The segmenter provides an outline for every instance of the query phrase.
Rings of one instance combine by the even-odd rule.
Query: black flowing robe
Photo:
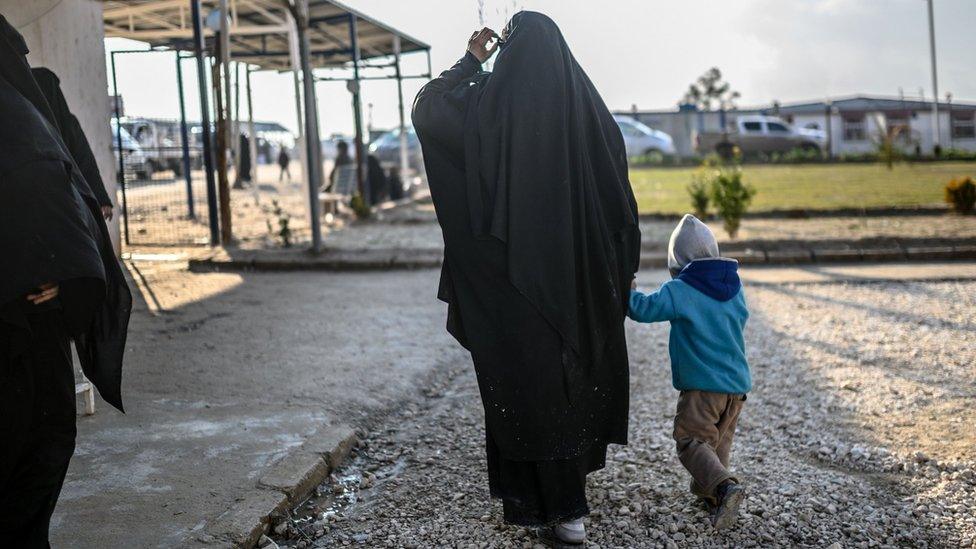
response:
[[[575,458],[595,444],[626,443],[629,373],[623,324],[630,283],[638,267],[640,243],[636,205],[629,182],[622,135],[598,93],[570,53],[556,25],[544,15],[522,11],[513,18],[512,31],[490,74],[480,72],[480,64],[470,53],[423,88],[414,102],[413,122],[422,145],[429,186],[446,247],[438,297],[448,303],[448,331],[472,353],[485,409],[487,428],[506,459],[525,461]]]
[[[33,77],[25,57],[27,50],[18,32],[0,15],[0,149],[0,258],[0,321],[18,323],[17,313],[25,296],[43,283],[54,282],[60,285],[59,297],[67,330],[74,341],[83,370],[105,400],[121,411],[121,367],[131,305],[131,295],[115,253],[96,198],[66,145],[55,115]]]
[[[105,188],[104,182],[88,140],[78,120],[70,110],[60,87],[60,81],[54,72],[44,67],[31,68],[31,73],[51,109],[62,136],[63,140],[75,163],[100,206],[114,206]]]

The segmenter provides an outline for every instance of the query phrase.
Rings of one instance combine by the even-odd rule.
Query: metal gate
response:
[[[121,205],[124,240],[127,245],[207,245],[210,240],[209,222],[206,198],[206,185],[202,163],[202,140],[199,124],[193,125],[187,121],[183,87],[182,61],[194,59],[171,51],[142,50],[111,51],[111,63],[114,111],[112,123],[113,150],[117,164],[118,182],[121,193]],[[174,59],[180,119],[165,119],[124,116],[118,81],[117,57],[125,56],[126,62],[139,62],[142,56],[158,56],[165,55]],[[153,81],[166,82],[157,73]]]

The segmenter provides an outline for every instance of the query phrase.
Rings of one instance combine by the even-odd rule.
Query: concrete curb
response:
[[[976,244],[961,238],[957,244],[940,243],[936,245],[915,245],[904,247],[896,243],[885,243],[878,246],[857,247],[846,244],[814,243],[808,247],[777,248],[729,246],[723,254],[745,264],[788,265],[826,263],[917,261],[976,259]],[[340,256],[317,256],[301,253],[285,258],[271,254],[267,256],[257,252],[241,257],[212,257],[189,260],[190,271],[328,271],[333,272],[407,270],[440,267],[443,256],[424,251],[412,255],[408,252],[384,254],[344,254]],[[666,251],[644,251],[641,257],[641,267],[648,268],[666,267],[667,263]]]
[[[346,459],[358,441],[353,428],[342,425],[324,427],[312,435],[298,448],[272,466],[258,481],[256,490],[239,499],[233,507],[220,515],[208,525],[203,536],[215,546],[249,549],[255,546],[263,535],[269,531],[273,519],[286,513],[288,509],[302,502]]]

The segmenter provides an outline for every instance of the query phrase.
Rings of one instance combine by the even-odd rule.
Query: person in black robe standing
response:
[[[585,491],[586,474],[603,467],[608,443],[626,444],[629,370],[623,322],[629,289],[639,262],[640,236],[622,135],[599,94],[573,56],[554,21],[539,13],[524,11],[513,16],[500,39],[489,28],[473,34],[464,57],[421,90],[415,100],[412,119],[422,146],[433,203],[444,236],[445,252],[438,297],[448,303],[448,330],[472,355],[486,416],[486,441],[490,494],[503,500],[505,522],[524,525],[553,525],[556,537],[563,542],[582,543],[585,537],[582,519],[588,512]],[[500,46],[492,74],[481,72],[481,65]]]
[[[0,164],[0,346],[0,530],[20,547],[48,547],[48,528],[74,448],[76,431],[74,377],[69,341],[73,341],[83,369],[106,401],[121,410],[121,366],[132,299],[109,238],[98,200],[70,151],[55,113],[37,84],[26,61],[27,48],[22,36],[0,15]]]
[[[252,181],[252,167],[249,138],[242,132],[239,136],[239,151],[240,156],[239,165],[234,187],[238,189],[244,188],[245,184],[249,185]]]
[[[60,87],[60,80],[52,70],[44,67],[31,68],[31,73],[51,109],[61,133],[63,140],[82,175],[99,204],[103,216],[107,221],[113,218],[113,202],[106,191],[102,177],[88,140],[78,120],[70,110]]]

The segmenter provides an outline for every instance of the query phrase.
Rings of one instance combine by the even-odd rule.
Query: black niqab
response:
[[[628,370],[623,322],[629,286],[640,260],[636,205],[628,180],[626,158],[621,132],[592,84],[571,54],[555,23],[541,13],[521,12],[512,19],[512,31],[490,74],[480,72],[480,63],[470,54],[423,88],[416,98],[412,118],[422,145],[430,189],[446,246],[439,295],[448,305],[448,329],[472,354],[484,403],[488,429],[506,460],[553,460],[579,456],[596,443],[626,443]]]
[[[131,295],[112,247],[107,228],[100,214],[98,202],[70,154],[53,111],[34,79],[25,58],[26,48],[18,32],[0,15],[0,121],[0,209],[0,254],[4,259],[0,272],[0,309],[15,310],[27,294],[46,282],[58,282],[66,326],[72,336],[83,369],[105,400],[121,410],[121,366],[131,305]]]

